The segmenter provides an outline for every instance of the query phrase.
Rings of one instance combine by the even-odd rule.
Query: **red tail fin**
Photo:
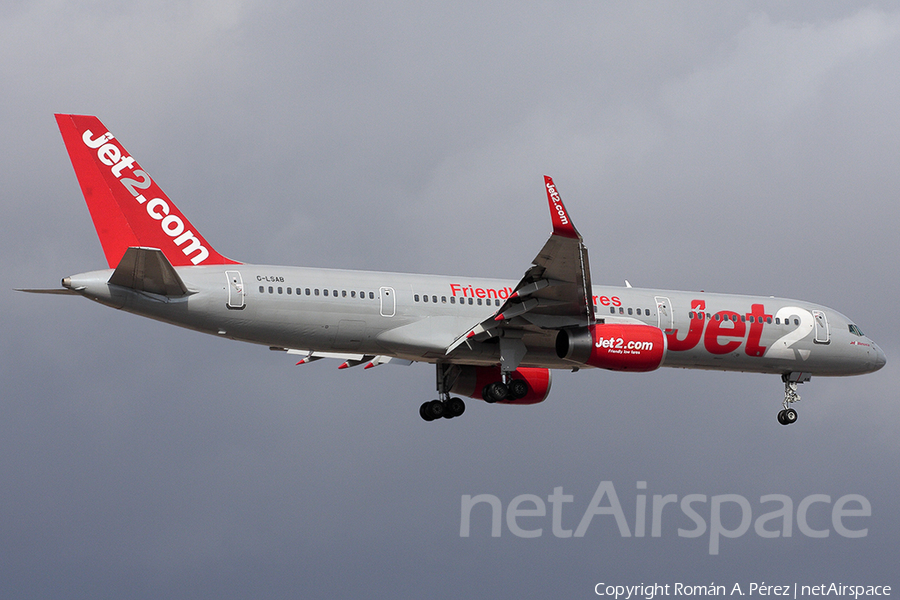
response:
[[[173,266],[238,264],[218,254],[198,232],[158,186],[96,117],[57,114],[56,118],[110,268],[116,267],[127,249],[134,246],[159,248]]]

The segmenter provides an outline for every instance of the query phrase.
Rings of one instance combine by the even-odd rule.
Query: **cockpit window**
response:
[[[862,337],[864,336],[864,334],[859,327],[854,324],[849,324],[849,332],[857,336]]]

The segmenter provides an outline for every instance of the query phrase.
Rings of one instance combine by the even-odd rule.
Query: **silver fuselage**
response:
[[[190,293],[182,298],[169,298],[108,284],[112,270],[95,271],[66,278],[65,286],[109,306],[206,333],[276,348],[386,356],[407,360],[495,366],[501,360],[498,344],[477,342],[462,345],[447,354],[447,348],[467,329],[493,314],[514,288],[517,281],[466,277],[241,264],[226,266],[175,267]],[[885,364],[884,353],[845,316],[831,308],[803,301],[770,297],[599,286],[592,286],[595,318],[598,323],[642,323],[664,330],[668,348],[662,366],[770,373],[802,372],[819,376],[841,376],[873,372]],[[571,369],[579,365],[558,357],[553,345],[532,339],[521,366]]]

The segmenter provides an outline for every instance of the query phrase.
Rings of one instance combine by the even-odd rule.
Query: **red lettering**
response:
[[[614,295],[611,299],[612,301],[612,305],[618,307],[622,306],[621,305],[621,301],[619,297],[615,296]]]
[[[450,285],[451,295],[455,297],[459,296],[466,297],[472,297],[492,299],[493,298],[508,299],[513,292],[513,289],[508,287],[500,288],[474,288],[471,286],[462,286],[461,284],[453,283]]]
[[[683,351],[692,349],[697,345],[701,338],[703,331],[704,321],[696,317],[691,320],[688,332],[683,340],[677,339],[678,329],[666,332],[667,337],[668,349],[674,351]]]
[[[730,311],[721,311],[715,314],[722,319],[713,319],[708,322],[704,339],[704,343],[706,350],[712,354],[726,354],[736,350],[741,346],[741,341],[736,340],[728,342],[724,344],[720,344],[718,340],[720,337],[731,338],[739,338],[742,340],[746,332],[745,322],[738,320],[738,314]]]
[[[759,345],[764,326],[764,322],[771,318],[771,314],[765,314],[764,304],[752,304],[751,311],[747,316],[751,321],[747,343],[745,351],[747,355],[757,357],[762,357],[766,351],[766,347]]]
[[[746,335],[745,353],[750,356],[759,357],[765,355],[766,347],[760,345],[764,324],[771,321],[772,315],[765,312],[764,304],[751,304],[751,312],[743,316],[750,322],[749,328],[736,312],[722,311],[714,314],[712,318],[705,318],[706,303],[702,300],[691,300],[691,309],[695,312],[684,339],[678,339],[678,329],[666,333],[669,351],[684,351],[694,349],[703,337],[705,349],[712,354],[720,355],[738,351]]]

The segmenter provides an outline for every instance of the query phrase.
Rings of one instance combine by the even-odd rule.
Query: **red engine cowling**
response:
[[[459,374],[454,384],[449,391],[453,394],[482,399],[482,390],[487,385],[501,380],[502,376],[499,366],[490,367],[462,365],[458,366]],[[511,378],[524,380],[528,386],[528,392],[525,396],[515,400],[506,400],[499,403],[524,405],[540,403],[549,395],[551,384],[551,374],[548,368],[527,368],[523,367],[511,372]]]
[[[635,324],[598,324],[587,327],[559,331],[556,342],[556,350],[559,357],[590,366],[611,370],[620,371],[646,372],[655,370],[661,366],[666,354],[667,342],[662,330],[652,326]]]

